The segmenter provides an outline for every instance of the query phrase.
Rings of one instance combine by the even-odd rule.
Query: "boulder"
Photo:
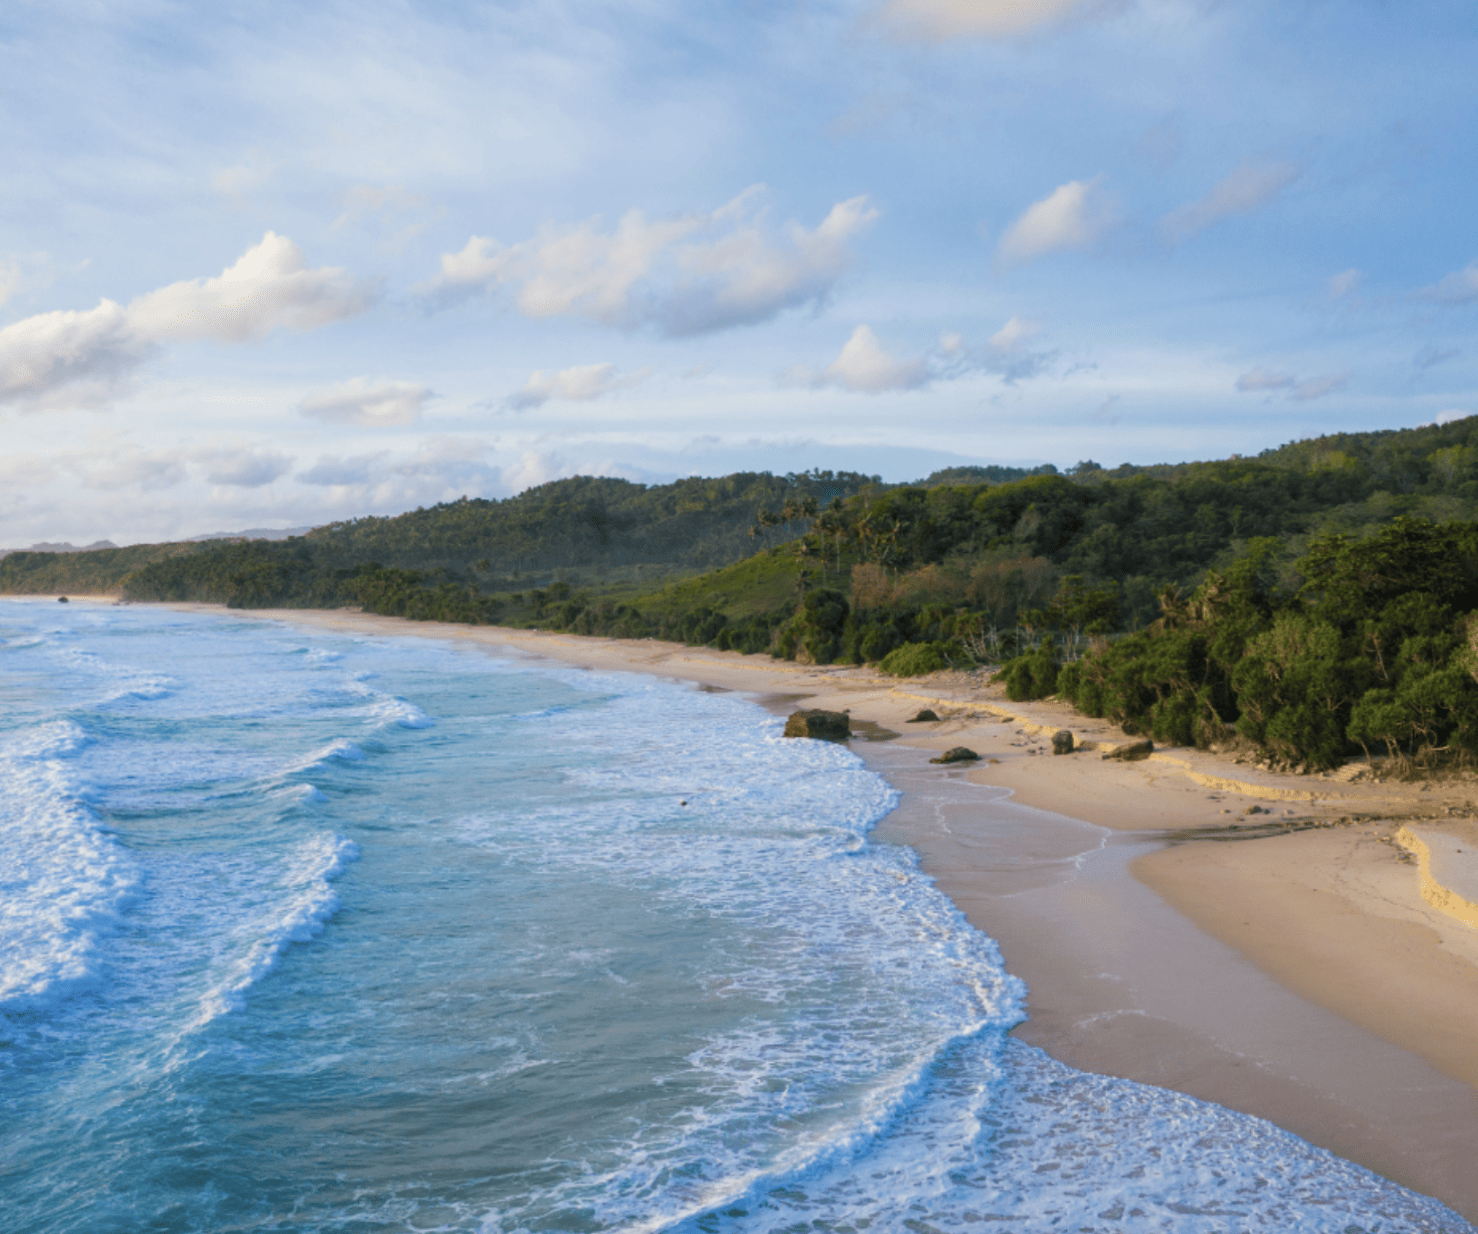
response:
[[[940,756],[931,759],[930,762],[936,764],[947,764],[961,762],[978,761],[980,756],[974,751],[962,746],[958,746],[950,749]]]
[[[1063,755],[1072,753],[1075,747],[1073,734],[1068,730],[1060,730],[1052,736],[1052,749],[1054,755]]]
[[[69,601],[67,596],[58,596],[58,603],[68,603]]]
[[[829,711],[821,709],[809,709],[795,712],[788,718],[784,732],[784,737],[803,737],[844,742],[850,738],[850,718],[846,713]]]
[[[925,722],[937,722],[941,718],[931,709],[921,709],[914,717],[907,721],[908,723]]]
[[[1103,760],[1112,759],[1126,761],[1136,761],[1147,758],[1152,753],[1154,748],[1151,740],[1147,739],[1142,741],[1127,744],[1119,747],[1102,755]]]

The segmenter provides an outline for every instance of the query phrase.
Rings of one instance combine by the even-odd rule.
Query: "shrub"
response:
[[[835,661],[843,647],[843,634],[850,611],[846,598],[837,590],[819,589],[806,594],[800,610],[798,637],[815,664],[829,664]]]
[[[1013,701],[1027,701],[1048,697],[1057,693],[1060,668],[1052,643],[1044,642],[1035,649],[1008,662],[997,676],[996,681],[1004,678],[1008,697]]]
[[[919,676],[944,669],[947,665],[942,644],[930,642],[924,643],[915,642],[902,645],[889,652],[878,665],[881,672],[902,677]]]

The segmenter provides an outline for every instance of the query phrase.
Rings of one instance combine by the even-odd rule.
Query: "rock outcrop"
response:
[[[1073,734],[1068,730],[1060,730],[1052,736],[1052,750],[1054,755],[1063,755],[1073,753],[1075,746]]]
[[[1126,761],[1136,761],[1147,758],[1153,752],[1154,746],[1151,740],[1147,739],[1142,741],[1127,744],[1101,755],[1104,760],[1112,759]]]
[[[809,709],[795,712],[788,718],[784,732],[784,737],[800,737],[845,742],[850,738],[850,718],[846,713],[829,711],[821,709]]]
[[[933,710],[925,708],[921,710],[913,717],[907,721],[908,723],[927,722],[938,722],[940,718]]]
[[[933,758],[929,761],[934,764],[948,764],[960,762],[979,761],[980,755],[966,747],[958,746],[945,751],[941,756]]]

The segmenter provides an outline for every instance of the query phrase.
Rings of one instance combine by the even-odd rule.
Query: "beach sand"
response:
[[[1125,735],[1056,703],[1012,704],[981,675],[949,674],[900,681],[857,668],[820,668],[673,644],[409,621],[342,611],[255,611],[233,613],[356,634],[436,637],[535,654],[591,668],[645,672],[748,693],[781,714],[803,705],[851,711],[854,749],[901,791],[903,804],[874,831],[875,840],[909,845],[971,922],[1000,942],[1007,966],[1030,986],[1029,1018],[1015,1035],[1075,1067],[1171,1088],[1264,1118],[1415,1190],[1435,1196],[1478,1224],[1478,969],[1478,930],[1422,896],[1420,863],[1397,840],[1404,824],[1437,841],[1450,868],[1471,836],[1478,777],[1424,785],[1330,776],[1279,775],[1195,750],[1161,750],[1145,761],[1116,762],[1101,756]],[[983,756],[978,764],[931,765],[931,754],[964,744]],[[1089,747],[1064,758],[1051,755],[1050,733],[1064,727]],[[945,717],[938,723],[906,722],[926,705]]]

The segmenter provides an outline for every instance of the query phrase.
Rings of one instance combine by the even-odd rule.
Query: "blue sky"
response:
[[[602,473],[649,481],[746,469],[845,467],[904,481],[957,462],[1142,463],[1246,454],[1324,431],[1411,426],[1478,412],[1477,11],[1470,3],[1360,0],[867,0],[695,5],[672,2],[195,4],[132,0],[54,5],[18,2],[0,11],[0,201],[0,546],[50,539],[140,541],[239,528],[306,525],[471,495],[504,496],[565,474]]]

